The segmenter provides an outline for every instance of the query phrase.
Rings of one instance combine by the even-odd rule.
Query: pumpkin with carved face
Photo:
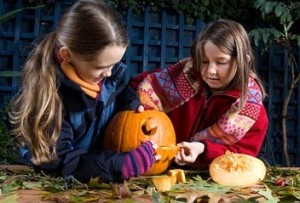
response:
[[[105,131],[103,144],[103,148],[107,150],[112,150],[120,152],[128,152],[135,149],[143,143],[151,140],[155,142],[158,146],[156,153],[161,155],[161,159],[155,162],[150,169],[145,175],[156,175],[161,173],[165,171],[170,165],[174,157],[178,151],[178,147],[176,145],[176,138],[174,128],[171,121],[165,113],[155,110],[148,110],[143,112],[127,111],[123,111],[116,114],[109,123]]]

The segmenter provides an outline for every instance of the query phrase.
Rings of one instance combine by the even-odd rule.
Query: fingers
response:
[[[185,151],[183,147],[181,147],[179,151],[175,157],[174,159],[175,163],[177,163],[179,165],[186,165],[187,163],[185,161],[186,157],[185,155]]]
[[[143,112],[145,110],[143,105],[140,105],[137,109],[138,112]]]
[[[152,145],[155,150],[159,149],[158,148],[158,145],[157,144],[153,142],[153,145]]]
[[[154,141],[150,140],[149,142],[151,143],[153,148],[156,150],[158,147],[158,146]]]
[[[199,148],[198,145],[198,143],[194,144],[196,143],[185,142],[181,142],[176,145],[180,147],[180,151],[177,154],[175,158],[175,162],[179,165],[183,165],[190,164],[195,162],[197,158],[200,153],[197,151],[201,151],[201,148],[200,150],[196,149]]]
[[[155,160],[157,161],[161,159],[162,158],[161,155],[157,154],[155,156]]]
[[[180,142],[182,143],[179,143],[176,145],[182,148],[183,147],[188,147],[189,146],[189,142]]]
[[[147,142],[151,143],[152,147],[154,150],[154,154],[153,154],[155,158],[156,161],[160,160],[162,158],[161,155],[157,154],[156,153],[157,148],[158,150],[158,145],[153,141],[151,140]]]
[[[149,141],[151,142],[153,147],[155,150],[155,152],[158,148],[158,146],[155,142],[154,144],[154,141]],[[155,157],[156,162],[157,161],[161,159],[162,158],[160,154],[156,154]]]
[[[187,164],[182,160],[181,160],[178,158],[176,156],[174,160],[176,164],[182,166]]]

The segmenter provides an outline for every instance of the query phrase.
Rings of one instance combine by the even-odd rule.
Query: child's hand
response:
[[[128,152],[124,160],[123,167],[122,165],[122,170],[123,178],[126,180],[130,178],[130,177],[137,176],[141,175],[148,171],[155,162],[161,158],[161,156],[156,154],[155,150],[157,149],[157,145],[152,141],[147,141],[135,149]]]
[[[175,162],[179,165],[184,165],[194,163],[198,156],[203,153],[205,147],[203,143],[199,142],[182,142],[176,145],[180,147],[180,149],[176,156],[175,157]]]
[[[157,148],[158,150],[158,145],[153,142],[154,141],[150,141],[152,144],[152,146],[156,152]],[[156,153],[155,158],[156,162],[157,161],[161,159],[161,155],[160,155]]]

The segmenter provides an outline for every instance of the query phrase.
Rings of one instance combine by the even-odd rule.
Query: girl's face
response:
[[[202,57],[201,55],[202,60],[201,67],[201,75],[203,79],[211,89],[216,90],[223,90],[227,87],[234,77],[237,69],[236,63],[233,57],[223,52],[214,44],[210,41],[207,41],[204,46],[204,49]]]
[[[80,78],[88,83],[92,84],[96,84],[98,83],[106,77],[110,77],[113,66],[121,60],[126,50],[126,47],[119,46],[115,45],[109,45],[111,46],[106,46],[98,55],[94,60],[88,61],[82,60],[82,58],[74,53],[70,53],[70,63],[74,66],[75,70]]]

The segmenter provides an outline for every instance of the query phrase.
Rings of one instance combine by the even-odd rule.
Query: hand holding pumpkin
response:
[[[155,156],[155,160],[157,161],[161,159],[161,155],[157,153],[158,146],[155,142],[154,144],[154,141],[150,140],[150,143],[152,143],[152,147],[153,147],[156,153]]]
[[[148,171],[155,162],[156,162],[155,151],[152,141],[147,141],[135,149],[132,150],[125,155],[124,161],[122,165],[122,178],[126,180],[130,178],[130,177],[137,176],[141,175]]]
[[[180,147],[180,149],[176,156],[175,157],[175,162],[179,165],[184,165],[194,163],[198,156],[204,152],[205,145],[203,143],[199,142],[182,142],[176,145]]]

